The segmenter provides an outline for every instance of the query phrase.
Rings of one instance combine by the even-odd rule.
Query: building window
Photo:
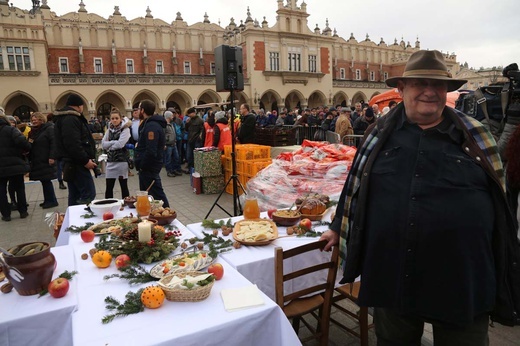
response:
[[[3,57],[3,53],[1,45],[0,47],[0,70],[4,70]]]
[[[164,73],[163,66],[163,61],[159,60],[157,60],[156,63],[156,73],[158,74],[162,74]]]
[[[191,62],[187,61],[185,61],[184,64],[184,74],[191,74]]]
[[[31,66],[29,52],[29,47],[17,47],[7,46],[7,53],[9,65],[9,70],[16,70],[20,71],[27,70],[27,71],[31,70]]]
[[[375,73],[374,71],[370,71],[370,81],[375,81]]]
[[[211,62],[210,65],[210,73],[211,75],[215,75],[216,67],[215,62]]]
[[[278,71],[280,70],[279,59],[279,53],[277,52],[271,52],[269,53],[270,65],[270,70],[273,71]]]
[[[345,70],[344,68],[340,68],[340,79],[345,79]]]
[[[100,58],[94,58],[94,69],[95,73],[103,73],[103,68],[102,59]]]
[[[126,59],[126,72],[129,73],[134,73],[134,60],[132,59]]]
[[[297,53],[289,53],[288,57],[288,61],[289,71],[301,71],[301,66],[300,59],[301,55]]]
[[[383,77],[385,82],[388,78],[388,72],[384,72]]]
[[[361,80],[361,71],[360,69],[356,69],[355,74],[355,79],[357,80]]]
[[[316,71],[317,73],[317,59],[316,55],[309,55],[309,72],[315,73]]]
[[[69,73],[68,60],[68,58],[64,58],[63,57],[59,58],[59,69],[60,73]]]

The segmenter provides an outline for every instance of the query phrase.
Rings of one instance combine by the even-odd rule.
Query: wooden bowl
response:
[[[137,200],[135,197],[131,196],[129,197],[125,197],[123,202],[125,206],[135,209],[135,204]]]
[[[283,215],[283,211],[277,211],[272,213],[272,220],[277,224],[281,226],[292,226],[298,223],[302,216],[299,212],[292,211],[296,215],[292,216],[287,216]]]
[[[176,219],[177,215],[178,214],[174,211],[175,212],[171,215],[167,216],[153,216],[150,214],[148,218],[151,222],[153,220],[157,221],[158,226],[159,225],[165,225],[169,224]]]

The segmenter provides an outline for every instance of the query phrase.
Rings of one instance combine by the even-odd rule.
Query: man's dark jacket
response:
[[[96,145],[89,128],[88,123],[82,114],[69,107],[65,107],[64,109],[53,113],[55,118],[55,125],[54,130],[56,149],[56,157],[57,159],[83,166],[87,164],[90,159],[95,159],[96,155]]]
[[[165,144],[165,135],[166,121],[163,116],[153,115],[142,122],[139,128],[139,137],[137,146],[135,149],[135,165],[138,170],[149,171],[158,174],[162,168],[163,164],[163,159]]]
[[[517,237],[517,225],[510,212],[505,194],[502,189],[500,179],[487,159],[480,159],[489,156],[482,151],[471,134],[453,109],[446,107],[444,114],[450,118],[464,133],[464,141],[462,146],[471,158],[480,165],[492,181],[490,194],[493,202],[495,214],[492,246],[495,264],[496,284],[496,297],[495,306],[491,314],[491,319],[505,325],[520,325],[520,320],[518,314],[520,310],[520,246]],[[403,106],[398,106],[383,117],[377,119],[376,123],[370,126],[365,133],[365,140],[376,125],[379,132],[379,138],[368,159],[362,172],[361,185],[355,194],[351,204],[349,227],[349,232],[347,237],[346,264],[342,282],[353,282],[361,273],[361,267],[365,241],[365,218],[370,170],[374,160],[395,126],[395,120],[403,110]],[[346,197],[346,187],[340,197],[334,220],[329,228],[339,233],[343,215],[343,209]],[[485,285],[485,282],[475,282],[474,285]],[[353,161],[356,162],[359,151]]]
[[[0,177],[6,177],[24,174],[29,171],[29,165],[23,157],[23,153],[29,151],[31,147],[30,143],[26,139],[24,135],[15,127],[11,126],[7,119],[3,118],[0,118]]]
[[[245,116],[242,116],[241,120],[241,124],[238,131],[238,138],[241,144],[255,143],[255,134],[256,120],[254,114],[250,113]]]

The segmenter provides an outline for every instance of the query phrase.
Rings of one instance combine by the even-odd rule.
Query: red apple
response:
[[[83,230],[80,235],[82,240],[87,243],[91,242],[94,240],[95,236],[95,232],[94,232],[91,230]]]
[[[208,272],[214,275],[216,280],[220,280],[223,276],[224,275],[224,271],[223,266],[219,263],[214,263],[209,266],[207,270]]]
[[[117,256],[115,260],[115,264],[117,269],[120,269],[126,267],[130,264],[131,260],[129,256],[125,254],[120,254],[122,255]]]
[[[55,298],[60,298],[66,295],[69,289],[69,282],[66,278],[58,278],[50,282],[48,286],[48,291],[51,296]]]
[[[312,223],[310,219],[306,218],[305,218],[300,221],[299,226],[300,227],[308,231],[310,231],[312,228]]]
[[[276,209],[268,209],[267,213],[269,218],[272,219],[272,214],[278,210]]]
[[[114,214],[111,212],[105,212],[103,215],[103,219],[104,221],[109,220],[114,218]]]

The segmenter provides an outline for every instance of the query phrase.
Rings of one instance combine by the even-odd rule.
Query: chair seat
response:
[[[340,286],[336,288],[336,291],[347,297],[349,297],[354,300],[357,300],[359,294],[361,282],[357,280],[357,282],[347,284]]]
[[[316,309],[322,305],[324,301],[323,297],[320,293],[311,297],[294,299],[288,304],[284,306],[283,310],[287,317],[290,318],[303,315],[308,313]]]

